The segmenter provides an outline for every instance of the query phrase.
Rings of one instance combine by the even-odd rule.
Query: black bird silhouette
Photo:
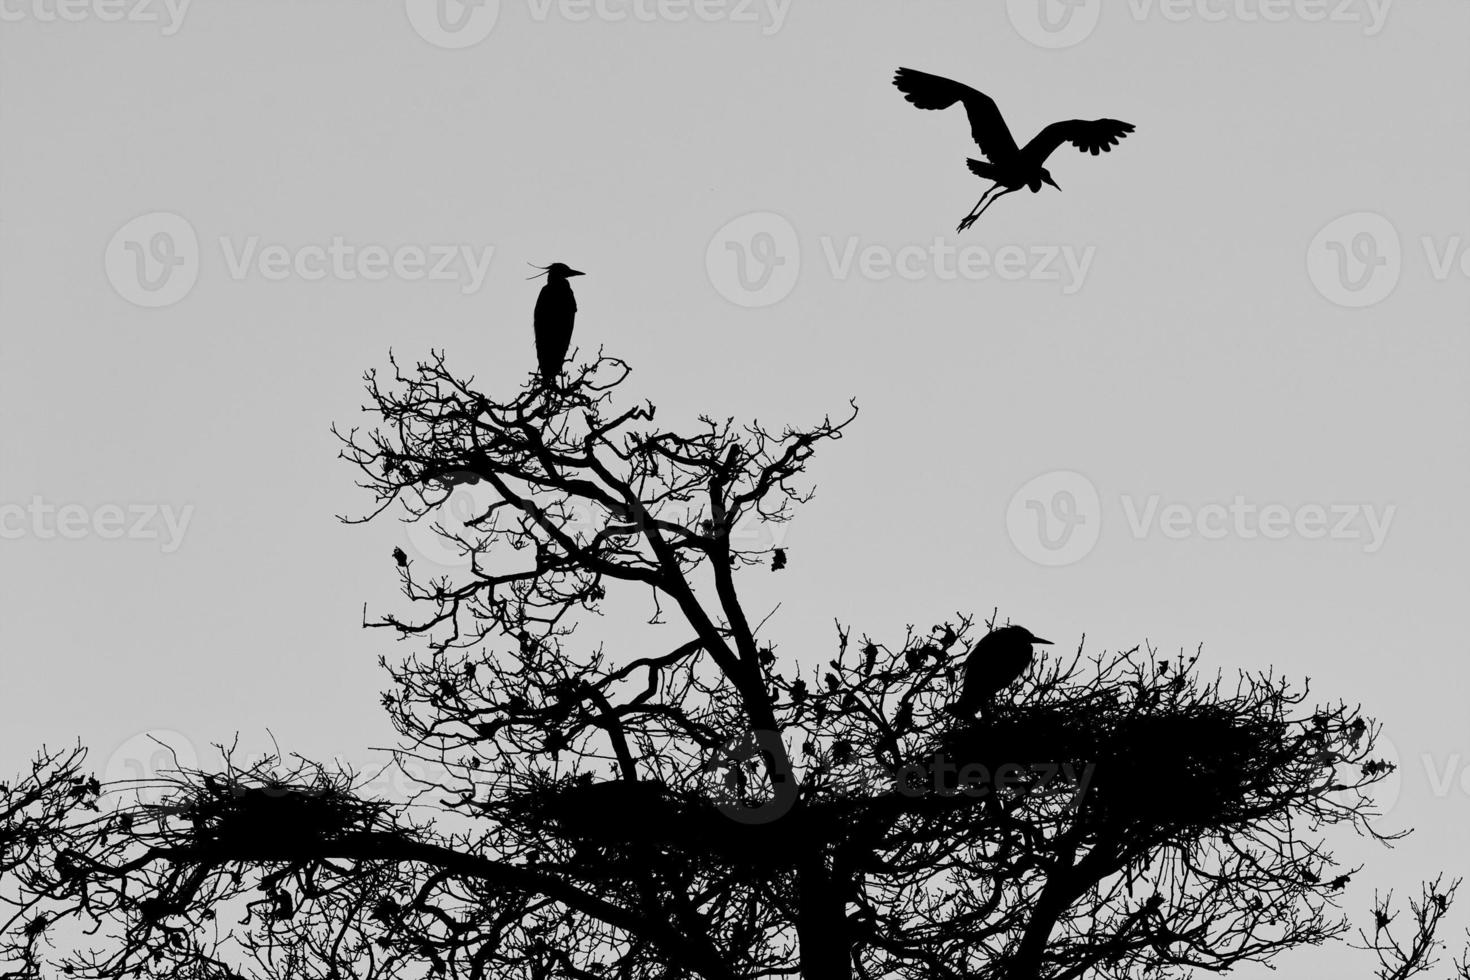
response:
[[[964,232],[1000,197],[1026,187],[1036,194],[1044,183],[1060,189],[1043,163],[1065,142],[1095,156],[1108,151],[1135,128],[1132,124],[1112,119],[1060,121],[1047,126],[1025,146],[1019,148],[993,98],[953,80],[907,68],[899,68],[893,81],[910,103],[924,110],[941,110],[962,102],[970,120],[972,135],[986,160],[968,159],[969,169],[980,177],[994,182],[956,229]]]
[[[980,640],[966,658],[960,697],[945,708],[948,713],[958,716],[972,716],[989,702],[994,696],[1021,676],[1033,658],[1033,644],[1051,645],[1051,641],[1036,637],[1026,628],[1013,625],[994,630]]]
[[[534,328],[540,380],[545,387],[554,387],[571,344],[577,308],[576,301],[569,283],[569,278],[585,274],[557,261],[537,275],[546,275],[547,282],[539,294],[534,311]]]

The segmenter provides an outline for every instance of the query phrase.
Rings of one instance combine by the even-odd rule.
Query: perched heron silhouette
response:
[[[1039,638],[1023,627],[1013,625],[994,630],[978,641],[966,659],[960,697],[944,708],[949,714],[964,717],[972,716],[1023,674],[1032,660],[1034,644],[1051,645],[1051,641]]]
[[[956,231],[969,229],[996,199],[1026,187],[1038,194],[1043,183],[1061,190],[1044,164],[1051,154],[1066,142],[1095,156],[1108,151],[1136,128],[1131,124],[1112,119],[1060,121],[1046,127],[1026,145],[1019,148],[993,98],[959,82],[907,68],[899,68],[893,80],[909,102],[924,110],[943,110],[960,101],[966,109],[974,139],[986,160],[968,159],[969,168],[975,175],[993,182],[972,211],[961,221]]]
[[[569,278],[585,275],[559,261],[544,268],[535,278],[545,274],[547,280],[538,297],[534,311],[534,333],[541,384],[547,387],[554,387],[570,347],[577,310],[576,300],[569,283]]]

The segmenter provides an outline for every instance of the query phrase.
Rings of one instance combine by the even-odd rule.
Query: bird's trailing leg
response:
[[[957,231],[962,232],[971,227],[985,212],[999,198],[1013,192],[1017,188],[1008,188],[1001,190],[1001,185],[995,184],[985,193],[972,211],[959,224]]]
[[[961,233],[975,222],[986,204],[988,198],[1001,186],[997,183],[993,183],[985,192],[971,211],[961,222],[957,228]]]

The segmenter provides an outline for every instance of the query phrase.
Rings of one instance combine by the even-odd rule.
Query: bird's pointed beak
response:
[[[1035,644],[1046,645],[1053,645],[1053,641],[1048,640],[1037,637],[1033,637],[1031,641]]]
[[[582,276],[586,274],[580,271],[574,270],[569,270],[567,274],[569,276],[567,277]]]
[[[1061,191],[1060,185],[1049,175],[1043,175],[1043,181],[1058,190]]]

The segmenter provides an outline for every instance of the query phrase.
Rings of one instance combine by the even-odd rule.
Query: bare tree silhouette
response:
[[[19,938],[0,945],[0,963],[0,979],[39,977],[40,963],[31,952],[39,945],[49,924],[48,905],[51,884],[68,877],[69,871],[64,860],[58,864],[52,845],[79,811],[97,811],[101,787],[97,779],[82,769],[86,754],[79,746],[64,750],[43,750],[34,757],[28,771],[12,781],[0,781],[0,935]]]
[[[1458,878],[1446,883],[1442,874],[1432,881],[1421,883],[1419,896],[1406,902],[1409,924],[1406,930],[1402,921],[1404,909],[1395,905],[1392,892],[1375,896],[1372,911],[1372,927],[1358,930],[1355,946],[1375,954],[1377,961],[1376,976],[1381,980],[1404,980],[1423,975],[1438,965],[1440,952],[1445,944],[1438,935],[1462,881]],[[1470,948],[1453,961],[1455,980],[1470,980]]]
[[[75,821],[23,879],[48,928],[10,930],[10,952],[37,962],[51,947],[70,976],[501,977],[639,980],[646,978],[1029,978],[1171,976],[1193,969],[1218,971],[1347,934],[1337,904],[1356,869],[1337,866],[1326,844],[1334,829],[1375,837],[1371,789],[1392,767],[1373,756],[1378,727],[1348,705],[1311,706],[1306,692],[1273,675],[1203,676],[1194,656],[1163,657],[1152,649],[1042,654],[974,720],[949,714],[966,656],[997,621],[961,615],[886,643],[837,626],[832,657],[814,669],[782,654],[738,588],[745,570],[786,564],[770,531],[811,496],[805,470],[820,445],[841,438],[856,414],[781,430],[704,417],[685,434],[658,427],[652,404],[617,405],[629,369],[613,357],[570,368],[564,388],[530,384],[507,402],[479,392],[438,356],[366,378],[371,427],[338,432],[374,503],[364,521],[402,513],[437,532],[464,565],[445,573],[399,549],[393,556],[408,610],[367,622],[417,647],[385,664],[392,685],[382,699],[403,738],[396,764],[413,778],[408,800],[368,799],[355,773],[279,757],[165,775],[165,801]],[[584,636],[598,614],[645,602],[661,646],[613,653]],[[480,496],[467,521],[444,518],[448,500],[469,487]]]

